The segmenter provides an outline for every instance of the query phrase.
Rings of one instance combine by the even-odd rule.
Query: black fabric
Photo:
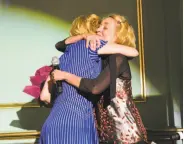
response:
[[[110,73],[110,81],[111,79],[110,86],[110,99],[111,99],[115,97],[116,87],[116,77],[117,79],[118,75],[116,75],[116,73],[121,65],[120,64],[118,68],[117,65],[116,60],[118,63],[118,59],[117,61],[115,55],[111,55],[109,59]],[[124,58],[123,56],[122,60]]]
[[[90,92],[94,94],[99,94],[101,93],[110,86],[110,91],[112,92],[108,93],[108,95],[112,95],[112,98],[115,94],[116,88],[116,78],[120,76],[121,75],[127,79],[131,79],[131,76],[129,67],[127,57],[126,57],[122,55],[116,54],[117,55],[113,55],[109,56],[108,60],[109,62],[107,63],[109,63],[105,68],[100,74],[97,78],[94,79],[82,78],[81,81],[79,88],[81,90],[86,92]],[[124,75],[127,71],[129,74]]]
[[[103,103],[104,108],[108,106],[110,103],[110,85],[106,90],[105,89],[103,93],[104,99],[104,105]],[[106,55],[105,58],[103,55],[102,60],[102,69],[105,69],[105,67],[109,66],[110,56]],[[98,112],[98,106],[94,108],[96,108],[96,114],[98,114],[97,110]],[[99,101],[102,95],[100,96],[98,97],[100,97],[99,99]],[[97,118],[100,117],[99,115]],[[99,120],[98,121],[99,123]]]
[[[65,42],[67,38],[62,41],[59,41],[59,42],[55,44],[56,49],[61,52],[65,52],[67,45],[66,46]]]

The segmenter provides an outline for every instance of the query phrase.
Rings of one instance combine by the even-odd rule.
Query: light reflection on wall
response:
[[[3,70],[0,73],[0,78],[3,86],[0,92],[1,99],[0,103],[29,102],[33,97],[27,96],[22,91],[24,86],[30,84],[29,76],[34,75],[35,70],[40,67],[44,65],[50,65],[51,58],[56,55],[60,57],[61,53],[55,50],[55,43],[67,37],[69,29],[69,24],[61,20],[55,18],[51,16],[38,12],[34,12],[27,9],[12,7],[5,8],[0,6],[0,21],[1,19],[0,28],[0,65],[3,66]]]
[[[0,92],[1,98],[0,103],[12,103],[16,102],[18,103],[31,101],[33,97],[27,96],[22,91],[23,87],[30,84],[29,80],[29,76],[34,75],[35,70],[41,66],[50,64],[52,56],[60,56],[60,52],[56,51],[54,47],[55,43],[67,37],[70,25],[70,24],[52,16],[36,11],[32,11],[28,9],[15,7],[4,7],[0,6],[0,21],[1,19],[0,28],[0,65],[4,65],[0,75],[1,82],[3,83],[3,87]],[[139,68],[135,64],[131,63],[133,82],[133,92],[134,96],[139,96],[141,92],[140,89],[140,75]],[[154,95],[159,95],[159,93],[153,85],[149,82],[147,77],[147,94],[150,96]]]

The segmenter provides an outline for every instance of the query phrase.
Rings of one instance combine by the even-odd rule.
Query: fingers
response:
[[[90,43],[90,47],[92,50],[96,50],[96,40],[91,40]]]
[[[86,44],[86,48],[88,48],[90,46],[91,49],[96,49],[97,44],[95,39],[90,39],[92,40],[88,39],[87,38]]]
[[[50,75],[53,81],[64,80],[63,72],[60,70],[55,70],[50,74],[52,75]]]
[[[92,48],[94,44],[93,43],[92,41],[95,39],[94,35],[90,35],[86,37],[86,48],[88,48],[90,46]]]
[[[86,41],[86,48],[88,48],[89,47],[90,39],[87,38]]]
[[[55,83],[57,78],[56,77],[57,73],[56,75],[57,71],[58,70],[54,70],[51,74],[50,76],[52,81]]]
[[[99,35],[99,39],[105,41],[107,40],[103,37],[101,36],[100,36]]]
[[[96,44],[97,48],[100,47],[101,44],[100,39],[98,39],[96,40],[97,46]]]
[[[91,36],[87,36],[86,41],[86,49],[87,47],[88,49],[89,45],[92,50],[96,50],[97,47],[100,47],[101,43],[100,41],[102,38],[102,37],[95,35],[89,35]]]

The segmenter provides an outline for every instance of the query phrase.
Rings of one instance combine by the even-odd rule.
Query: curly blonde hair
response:
[[[72,25],[70,31],[70,35],[73,36],[84,34],[95,34],[97,29],[99,26],[101,21],[99,16],[98,16],[94,14],[91,14],[86,16],[82,15],[80,16],[75,19],[72,23]]]
[[[112,14],[107,17],[113,18],[116,22],[117,20],[117,26],[116,37],[117,35],[116,43],[132,47],[134,47],[135,49],[136,45],[136,39],[133,27],[130,25],[125,17],[117,14]]]

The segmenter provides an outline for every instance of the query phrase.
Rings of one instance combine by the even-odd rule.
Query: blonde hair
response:
[[[108,17],[112,18],[117,21],[117,30],[116,34],[117,32],[116,37],[117,35],[116,43],[132,47],[134,47],[135,49],[136,45],[136,39],[134,31],[132,26],[130,25],[125,17],[117,14],[112,14],[108,16]]]
[[[88,34],[95,34],[98,27],[99,27],[100,23],[100,17],[98,17],[98,16],[94,14],[91,14],[86,16],[82,15],[80,16],[75,19],[72,23],[72,25],[70,31],[70,35],[73,36],[78,35],[90,33]]]

